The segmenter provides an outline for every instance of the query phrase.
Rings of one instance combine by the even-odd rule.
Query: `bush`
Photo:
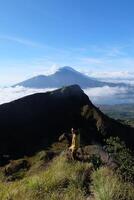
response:
[[[89,158],[89,160],[93,165],[95,170],[96,169],[97,169],[101,166],[102,166],[103,163],[101,159],[100,155],[94,154]]]
[[[118,166],[118,170],[124,179],[130,181],[134,181],[134,157],[132,152],[128,149],[123,141],[122,141],[117,137],[110,137],[110,138],[106,140],[106,149],[110,156],[112,156],[116,162]]]

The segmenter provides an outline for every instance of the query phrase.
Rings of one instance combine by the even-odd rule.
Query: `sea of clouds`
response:
[[[130,103],[134,103],[134,88],[126,87],[115,87],[103,86],[105,87],[101,87],[89,88],[83,91],[89,96],[89,97],[91,101],[95,104],[110,104],[108,105],[117,104]]]
[[[96,78],[101,81],[115,83],[124,83],[134,86],[134,72],[124,71],[106,71],[108,72],[104,71],[106,72],[96,71],[92,71],[88,72],[85,72],[83,73],[91,77]]]
[[[109,104],[128,103],[134,103],[134,92],[133,88],[119,87],[115,87],[103,86],[105,87],[101,87],[89,88],[85,89],[84,91],[89,97],[91,101],[95,104]],[[8,87],[0,88],[0,104],[6,103],[20,98],[22,97],[36,93],[43,93],[49,91],[55,90],[56,88],[37,89],[26,88],[21,86],[17,86],[15,87]]]

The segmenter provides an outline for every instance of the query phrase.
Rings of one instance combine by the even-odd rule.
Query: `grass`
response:
[[[91,164],[87,164],[78,162],[68,162],[64,156],[59,156],[58,158],[54,159],[54,160],[50,167],[43,173],[42,172],[40,176],[35,176],[30,178],[27,182],[27,188],[29,192],[30,190],[33,195],[34,193],[34,197],[36,200],[36,195],[37,195],[39,200],[45,198],[45,200],[47,195],[49,198],[46,199],[55,199],[51,197],[54,196],[54,194],[62,196],[63,199],[67,199],[67,196],[70,191],[70,196],[74,195],[75,196],[71,198],[73,199],[71,200],[76,199],[76,195],[78,196],[80,189],[81,191],[81,196],[84,196],[84,172],[87,170],[91,169]],[[42,196],[42,192],[45,196],[45,197]],[[71,189],[73,189],[73,191],[71,194]],[[41,197],[39,197],[39,196],[41,192]]]
[[[60,200],[58,199],[67,200],[85,200],[89,199],[98,200],[134,200],[134,186],[130,183],[122,181],[120,176],[107,167],[101,167],[96,170],[91,163],[85,163],[77,161],[68,161],[64,154],[56,157],[50,162],[48,167],[40,168],[39,164],[43,165],[43,162],[40,163],[40,156],[44,158],[45,153],[41,152],[34,157],[32,157],[30,161],[32,165],[31,169],[30,169],[32,173],[28,172],[23,179],[10,182],[6,182],[0,181],[0,200]]]
[[[92,183],[93,183],[92,187],[92,191],[94,195],[95,199],[96,200],[133,200],[134,198],[134,187],[131,183],[125,182],[115,173],[110,169],[106,167],[102,167],[96,171],[92,174]]]
[[[85,191],[85,187],[87,187],[85,184],[85,180],[89,178],[90,174],[84,172],[90,172],[91,174],[92,169],[92,165],[88,163],[74,162],[68,162],[65,157],[64,155],[58,157],[54,159],[49,167],[44,171],[39,172],[35,175],[25,177],[24,179],[9,183],[0,183],[0,199],[3,200],[23,200],[21,199],[30,200],[32,199],[37,200],[59,200],[57,199],[61,198],[64,200],[72,199],[73,200],[85,200],[86,198]]]

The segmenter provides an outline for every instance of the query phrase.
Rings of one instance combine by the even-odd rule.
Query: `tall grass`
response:
[[[68,161],[64,155],[62,155],[55,158],[48,167],[43,170],[39,171],[39,167],[35,172],[36,167],[34,167],[34,173],[28,174],[26,177],[21,180],[17,180],[13,182],[4,182],[0,181],[0,200],[60,200],[58,199],[67,200],[86,200],[91,198],[95,200],[134,200],[134,188],[132,184],[122,181],[119,176],[110,169],[106,167],[102,167],[96,170],[93,170],[93,165],[89,163],[85,163],[77,161]]]
[[[53,160],[50,166],[44,171],[42,171],[36,175],[34,175],[24,178],[23,180],[17,181],[10,183],[0,183],[0,199],[3,200],[23,200],[21,199],[30,200],[57,200],[61,199],[66,200],[72,199],[70,200],[86,200],[85,189],[85,179],[88,179],[89,174],[84,172],[91,172],[92,168],[91,164],[87,163],[77,162],[68,162],[64,156],[59,156]]]
[[[26,184],[27,186],[27,191],[31,192],[32,195],[33,193],[35,200],[37,195],[39,200],[40,199],[55,199],[57,195],[57,199],[62,197],[62,199],[68,199],[67,197],[71,196],[72,200],[78,199],[82,200],[85,199],[84,196],[85,193],[84,188],[84,174],[86,170],[91,170],[91,165],[89,164],[77,162],[68,162],[64,156],[59,156],[61,157],[56,158],[48,169],[43,173],[39,176],[34,176],[27,180]]]
[[[103,167],[99,169],[92,174],[92,185],[93,183],[92,189],[93,195],[94,193],[95,200],[134,200],[134,186],[130,183],[124,182],[120,179],[118,175],[114,173],[113,172],[112,170],[106,167]]]

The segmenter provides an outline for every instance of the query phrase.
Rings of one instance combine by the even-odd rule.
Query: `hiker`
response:
[[[72,159],[75,160],[76,159],[76,155],[77,151],[80,146],[80,134],[79,130],[77,130],[73,128],[71,129],[72,137],[72,142],[70,147],[69,148],[69,149],[71,152]]]

